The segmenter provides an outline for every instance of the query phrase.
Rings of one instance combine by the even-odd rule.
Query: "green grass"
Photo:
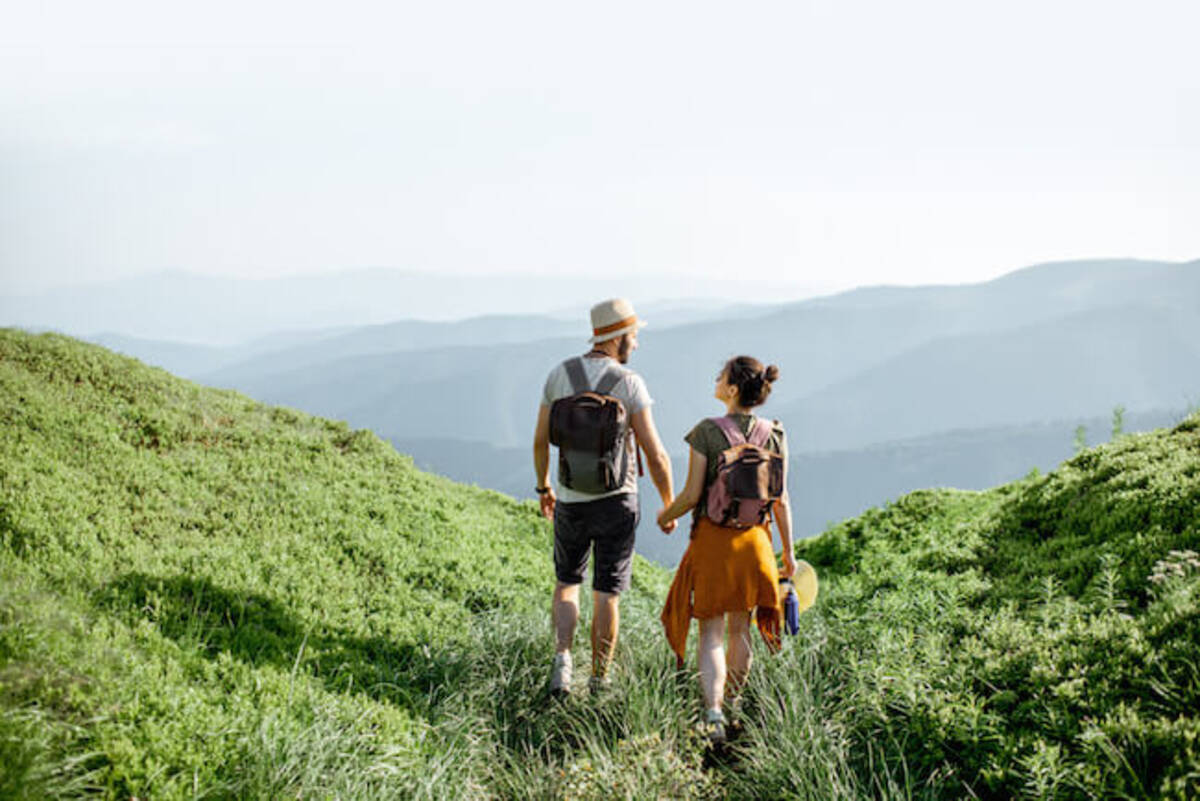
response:
[[[914,796],[1134,798],[1193,797],[1200,788],[1200,562],[1200,421],[1195,416],[1173,430],[1126,438],[1080,454],[1056,471],[984,493],[917,492],[801,544],[800,554],[834,577],[820,611],[832,645],[824,672],[843,676],[843,696],[828,712],[856,734],[857,771],[869,773],[861,758],[873,742],[885,744],[885,761],[905,769]]]
[[[247,773],[248,762],[288,757],[319,770],[295,751],[344,732],[347,760],[337,765],[440,761],[425,739],[470,664],[465,654],[487,614],[530,615],[544,608],[549,530],[532,507],[418,472],[407,459],[367,432],[193,385],[105,351],[56,336],[0,332],[0,538],[0,691],[10,747],[44,753],[43,765],[63,764],[66,774],[44,771],[33,757],[5,761],[5,779],[28,786],[61,780],[90,782],[112,796],[189,797],[195,793],[275,796],[276,783],[247,786],[248,776],[275,776],[267,767]],[[281,772],[277,780],[301,790],[337,778]],[[381,769],[375,782],[414,781],[419,771]],[[18,734],[33,724],[50,733],[34,744]]]
[[[624,604],[615,688],[603,697],[547,698],[551,530],[531,505],[424,474],[370,433],[196,385],[63,336],[0,332],[0,798],[809,798],[1190,798],[1200,793],[1200,452],[1200,418],[1082,452],[1057,470],[987,492],[919,491],[833,528],[798,549],[822,573],[822,596],[777,657],[758,649],[733,748],[719,759],[706,754],[697,735],[699,704],[694,674],[676,672],[656,619],[670,575],[640,559]],[[587,663],[584,635],[575,662]]]

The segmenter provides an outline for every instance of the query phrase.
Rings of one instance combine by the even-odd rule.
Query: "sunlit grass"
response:
[[[921,491],[834,527],[799,550],[822,574],[822,596],[777,656],[755,643],[755,663],[724,754],[708,754],[698,733],[700,702],[694,667],[677,673],[657,620],[669,575],[640,560],[624,603],[614,687],[597,697],[587,693],[586,604],[576,656],[578,691],[561,703],[548,698],[550,531],[533,506],[422,474],[370,433],[193,385],[71,339],[0,333],[0,798],[646,798],[1191,798],[1200,792],[1200,428],[1200,420],[1082,452],[1058,470],[987,492]]]

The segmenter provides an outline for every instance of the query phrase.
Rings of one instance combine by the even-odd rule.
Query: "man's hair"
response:
[[[760,405],[766,401],[771,391],[773,382],[779,377],[779,369],[775,364],[764,367],[760,361],[752,357],[743,355],[732,358],[724,366],[721,374],[729,384],[738,388],[740,406],[748,408]]]

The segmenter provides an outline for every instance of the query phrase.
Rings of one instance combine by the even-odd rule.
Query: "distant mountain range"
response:
[[[733,303],[764,303],[768,298],[791,299],[813,296],[817,288],[796,283],[754,284],[733,280],[688,280],[671,276],[621,276],[582,278],[536,275],[452,275],[382,269],[352,271],[260,280],[215,277],[172,272],[20,296],[0,295],[0,325],[57,331],[93,340],[109,333],[144,340],[223,346],[237,345],[284,331],[307,331],[380,325],[402,320],[450,321],[487,315],[547,315],[579,322],[595,300],[621,295],[638,298],[641,311],[657,313],[661,324],[710,316]]]
[[[1180,408],[1200,399],[1200,292],[1194,309],[1125,305],[1069,315],[1010,330],[937,338],[847,379],[779,407],[777,416],[792,423],[795,440],[807,450],[856,448],[891,439],[920,436],[950,429],[1010,425],[1100,413],[1117,405],[1142,410],[1160,407]]]
[[[1106,259],[1029,267],[989,282],[969,286],[875,287],[798,302],[715,308],[706,303],[640,304],[650,323],[630,364],[648,380],[659,430],[677,462],[677,482],[683,482],[684,435],[698,419],[720,412],[711,395],[714,376],[727,357],[744,352],[780,365],[783,372],[763,413],[781,419],[789,430],[799,533],[807,534],[903,491],[933,485],[984,487],[1017,477],[1035,465],[1046,470],[1070,454],[1071,431],[1081,422],[1094,432],[1118,404],[1127,408],[1132,426],[1155,427],[1200,401],[1200,261],[1180,264]],[[586,349],[586,310],[581,307],[569,318],[513,315],[438,322],[416,321],[304,331],[217,349],[105,336],[97,341],[207,384],[235,388],[265,402],[285,405],[371,429],[413,455],[423,468],[525,497],[530,489],[529,445],[544,377],[556,362]],[[646,552],[670,563],[679,547],[653,551]]]
[[[348,358],[449,347],[473,346],[487,343],[512,344],[581,334],[581,323],[542,316],[514,316],[487,316],[447,322],[411,321],[274,335],[231,346],[192,345],[142,340],[114,334],[104,334],[89,338],[94,342],[161,367],[181,376],[235,385],[260,375],[267,369],[273,374],[289,371],[303,371],[316,365],[335,363]]]
[[[682,436],[700,418],[715,412],[710,393],[716,371],[729,356],[744,352],[781,365],[782,373],[766,411],[788,424],[795,452],[842,450],[954,429],[1012,425],[1103,415],[1120,403],[1134,411],[1184,407],[1200,395],[1200,262],[1180,265],[1110,261],[1047,265],[974,286],[868,290],[678,325],[647,327],[630,364],[644,376],[656,401],[655,416],[671,450],[683,453]],[[394,440],[448,438],[516,448],[528,441],[544,376],[557,361],[585,349],[584,333],[522,342],[501,325],[472,321],[452,325],[381,327],[374,341],[365,331],[252,358],[232,367],[192,376],[206,383],[237,388],[257,398],[351,421]],[[515,322],[514,329],[555,334],[554,322]]]

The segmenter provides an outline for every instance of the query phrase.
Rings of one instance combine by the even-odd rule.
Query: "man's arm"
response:
[[[670,504],[674,497],[671,465],[669,457],[661,442],[653,420],[650,406],[646,406],[632,416],[631,424],[640,446],[645,454],[652,481],[659,492],[664,507]]]
[[[554,509],[556,502],[554,491],[549,482],[549,466],[550,462],[549,445],[549,428],[550,406],[541,404],[535,429],[533,447],[533,457],[535,472],[536,488],[546,488],[546,492],[539,494],[539,502],[542,514],[548,519],[553,519]]]

